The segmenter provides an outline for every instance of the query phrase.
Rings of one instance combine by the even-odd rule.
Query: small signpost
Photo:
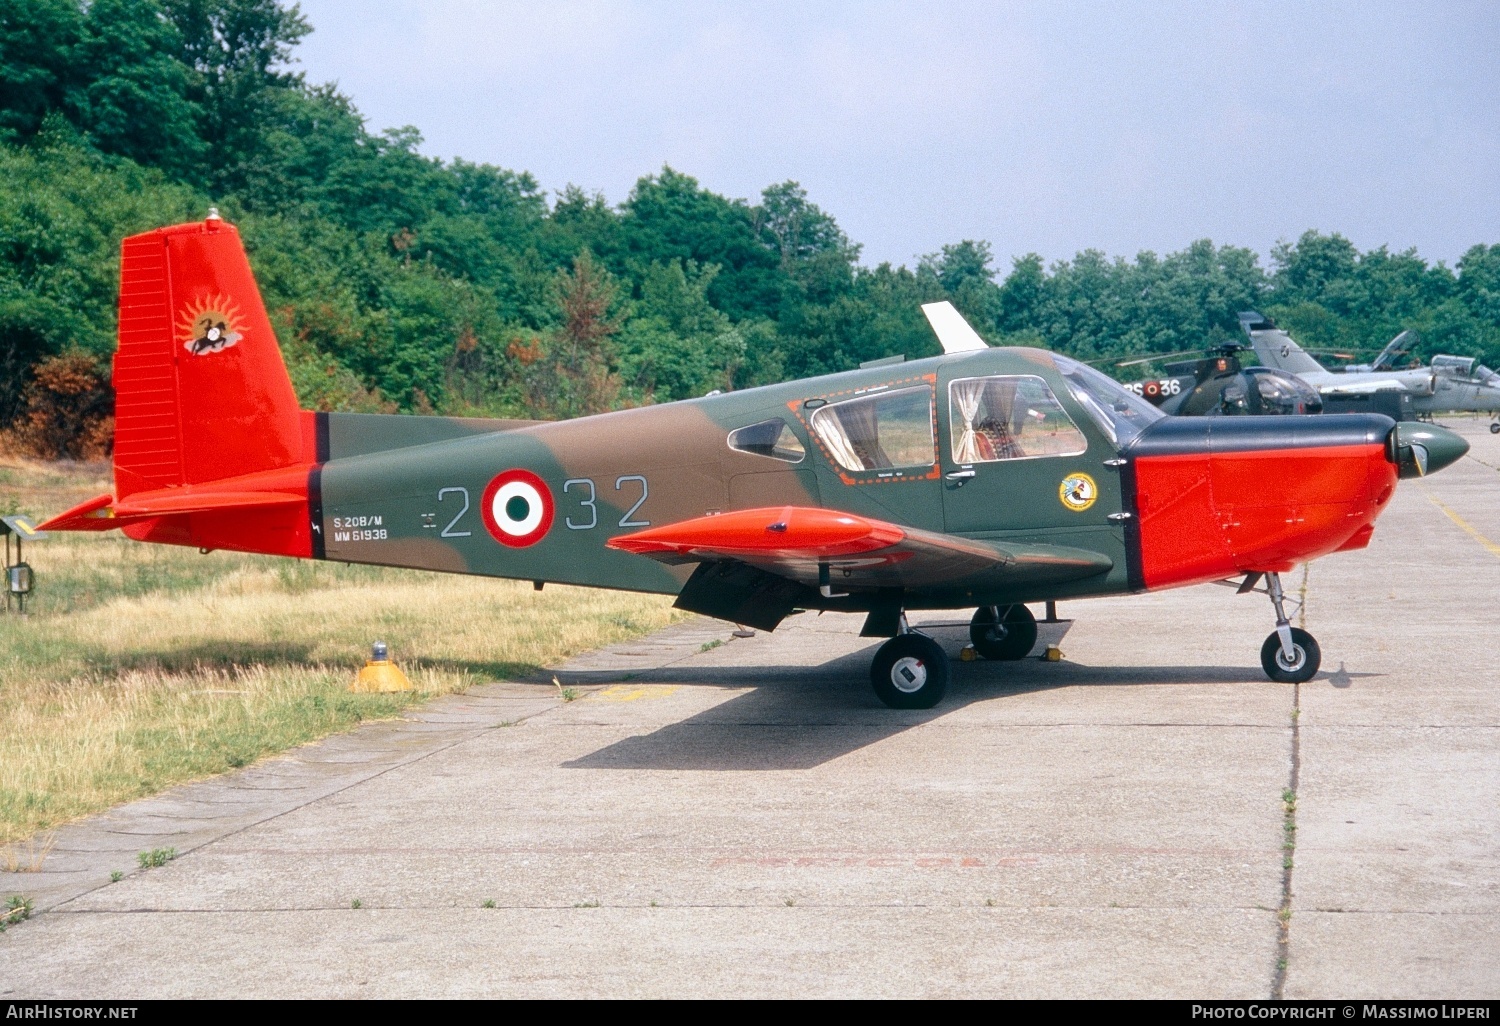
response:
[[[4,578],[6,611],[10,612],[13,602],[18,613],[24,614],[26,598],[33,589],[34,577],[32,569],[24,560],[24,543],[47,538],[46,532],[39,531],[30,519],[21,515],[0,516],[0,534],[5,538],[5,557]],[[12,536],[14,536],[14,559],[12,555]]]

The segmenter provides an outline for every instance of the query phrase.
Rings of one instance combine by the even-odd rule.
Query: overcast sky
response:
[[[793,178],[864,247],[863,262],[906,262],[962,238],[989,239],[1005,271],[1012,256],[1035,250],[1052,261],[1091,247],[1117,255],[1173,251],[1202,236],[1260,250],[1312,228],[1341,232],[1362,249],[1385,245],[1453,263],[1472,243],[1500,241],[1500,6],[1495,2],[1153,3],[660,3],[457,0],[300,0],[315,30],[298,51],[312,81],[337,81],[377,130],[411,123],[425,135],[424,152],[530,171],[551,192],[573,182],[619,203],[637,178],[669,164],[719,193],[754,199],[767,184]]]

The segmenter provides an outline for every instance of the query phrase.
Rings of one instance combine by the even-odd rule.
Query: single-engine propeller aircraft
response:
[[[1238,317],[1259,359],[1269,367],[1293,374],[1320,392],[1326,408],[1335,406],[1344,411],[1359,400],[1400,399],[1400,409],[1425,417],[1444,412],[1484,412],[1500,417],[1500,374],[1478,363],[1476,358],[1450,355],[1434,355],[1430,366],[1397,369],[1390,366],[1391,358],[1413,337],[1406,331],[1395,337],[1369,366],[1351,366],[1339,371],[1327,369],[1299,346],[1288,334],[1258,312],[1246,311]],[[1500,433],[1500,418],[1490,428],[1492,433]]]
[[[880,364],[817,378],[555,423],[301,412],[236,229],[211,212],[208,219],[126,238],[122,253],[113,490],[42,523],[43,530],[120,530],[139,541],[284,555],[672,594],[683,609],[770,631],[797,609],[865,612],[863,635],[890,638],[875,655],[871,681],[891,707],[931,708],[945,692],[950,662],[938,643],[907,625],[908,610],[974,608],[970,637],[981,656],[1003,660],[1025,657],[1037,634],[1025,603],[1150,590],[1240,577],[1246,592],[1264,577],[1277,622],[1261,651],[1264,670],[1276,681],[1309,680],[1320,664],[1317,642],[1287,621],[1278,574],[1314,557],[1364,546],[1398,479],[1436,470],[1461,457],[1468,445],[1445,429],[1377,416],[1169,418],[1101,373],[1062,355],[1026,348],[989,348],[948,303],[924,307],[946,353],[936,358]]]

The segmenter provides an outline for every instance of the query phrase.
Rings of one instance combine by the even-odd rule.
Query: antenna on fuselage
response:
[[[947,301],[922,305],[922,309],[946,354],[980,351],[989,348],[988,344],[978,335],[964,317]]]

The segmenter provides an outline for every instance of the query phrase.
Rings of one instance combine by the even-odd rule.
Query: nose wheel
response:
[[[1291,642],[1289,655],[1279,632],[1274,632],[1266,638],[1261,650],[1261,661],[1264,670],[1271,680],[1286,683],[1300,683],[1311,679],[1320,667],[1321,655],[1317,641],[1305,630],[1298,628],[1289,628]]]
[[[1271,680],[1283,683],[1301,683],[1310,680],[1319,670],[1321,663],[1321,651],[1316,639],[1304,629],[1291,627],[1284,610],[1284,595],[1278,573],[1269,571],[1266,575],[1267,590],[1276,614],[1276,629],[1266,638],[1261,650],[1261,660],[1264,671]]]
[[[877,652],[871,668],[871,680],[875,693],[886,706],[899,709],[926,709],[934,707],[944,696],[950,675],[950,663],[947,655],[939,644],[928,636],[910,630],[903,615],[900,620],[902,633],[886,642]]]

